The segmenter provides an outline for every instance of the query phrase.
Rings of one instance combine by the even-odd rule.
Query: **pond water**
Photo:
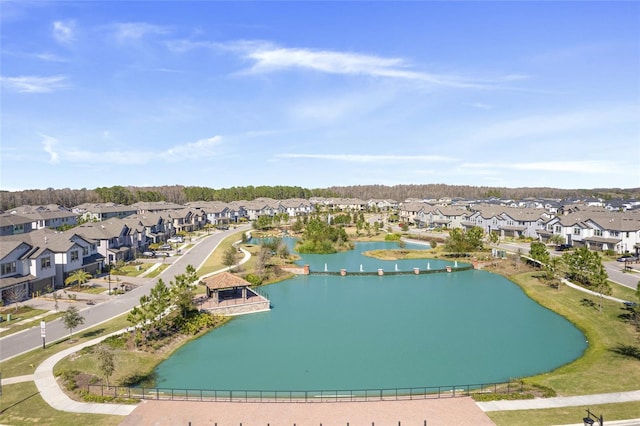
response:
[[[353,276],[301,276],[266,287],[273,309],[267,312],[235,318],[226,325],[182,347],[156,369],[158,387],[185,389],[249,390],[339,390],[461,385],[499,382],[552,370],[581,356],[586,347],[585,336],[568,321],[528,298],[519,287],[502,277],[486,271],[473,271],[419,275]],[[380,267],[410,271],[417,263],[426,264],[426,260],[385,262],[359,255],[361,251],[396,246],[388,243],[357,244],[355,251],[326,256],[304,255],[299,264],[309,263],[312,271],[323,270],[326,262],[329,271],[345,269],[372,271]],[[430,260],[432,269],[443,268],[439,261]]]

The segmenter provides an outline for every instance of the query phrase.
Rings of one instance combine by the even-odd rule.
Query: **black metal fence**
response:
[[[474,394],[491,393],[510,394],[523,392],[525,385],[521,382],[503,382],[499,383],[447,386],[379,389],[349,390],[289,391],[214,390],[134,387],[95,385],[88,385],[87,390],[89,394],[123,399],[157,400],[218,402],[272,402],[276,403],[287,402],[305,403],[312,402],[337,402],[382,401],[448,398],[470,396]]]

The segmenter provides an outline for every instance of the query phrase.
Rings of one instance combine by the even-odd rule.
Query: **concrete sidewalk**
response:
[[[543,398],[539,398],[524,400],[501,400],[486,402],[477,402],[477,404],[484,412],[495,411],[528,410],[554,408],[573,406],[583,406],[625,402],[640,401],[640,390],[635,391],[588,395],[561,397]]]
[[[53,408],[60,411],[82,413],[115,415],[128,416],[136,407],[136,405],[114,404],[86,403],[75,401],[68,397],[59,386],[53,372],[54,365],[67,356],[89,346],[97,344],[108,337],[122,332],[122,331],[114,333],[91,340],[72,347],[57,353],[47,359],[37,367],[33,377],[42,398],[47,403]]]

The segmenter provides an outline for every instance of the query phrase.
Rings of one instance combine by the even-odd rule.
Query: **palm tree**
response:
[[[80,286],[88,282],[92,277],[92,275],[85,271],[81,269],[79,269],[70,274],[64,281],[65,285],[69,285],[75,283]]]

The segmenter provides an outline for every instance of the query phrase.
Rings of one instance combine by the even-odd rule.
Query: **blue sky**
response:
[[[150,186],[180,184],[219,188],[250,185],[292,185],[318,189],[334,185],[438,183],[481,186],[585,188],[640,187],[640,2],[285,2],[19,1],[1,0],[1,189],[10,190],[38,188],[91,188],[116,185]]]

